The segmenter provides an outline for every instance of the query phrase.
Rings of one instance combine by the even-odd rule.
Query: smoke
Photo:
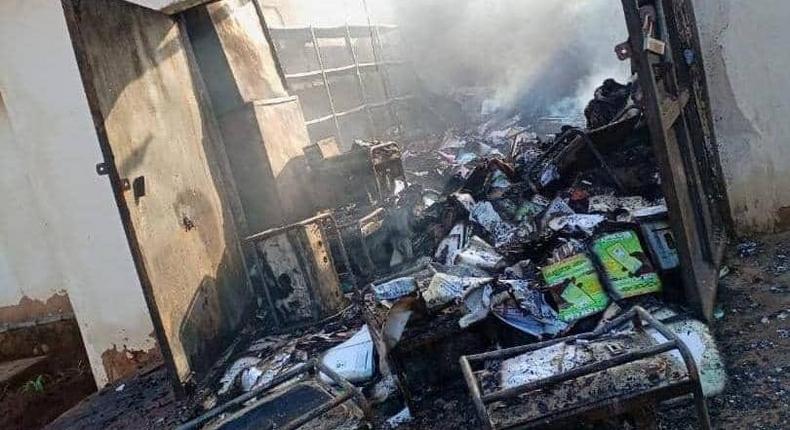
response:
[[[581,112],[597,86],[609,76],[622,82],[630,76],[629,63],[617,61],[613,51],[614,45],[625,40],[627,36],[620,0],[398,0],[391,2],[407,47],[421,80],[436,92],[450,93],[460,87],[487,87],[493,89],[493,103],[503,109],[517,109],[527,115],[567,115],[572,112]]]

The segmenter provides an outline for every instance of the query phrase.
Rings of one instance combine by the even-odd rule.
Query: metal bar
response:
[[[347,391],[346,393],[334,398],[330,401],[306,413],[294,420],[279,428],[283,430],[293,430],[298,428],[328,411],[335,408],[349,399],[353,394]]]
[[[711,426],[709,413],[702,389],[698,368],[691,352],[685,344],[678,336],[663,324],[652,317],[647,311],[635,305],[634,309],[641,318],[648,322],[648,324],[659,332],[662,336],[675,342],[689,373],[689,378],[694,385],[694,397],[701,427],[706,430],[710,430]]]
[[[374,69],[378,67],[384,67],[404,65],[407,62],[400,60],[391,60],[393,61],[373,62],[359,63],[358,66],[359,70],[366,69]],[[295,80],[300,79],[320,77],[322,72],[319,70],[310,70],[310,71],[286,74],[284,75],[285,79]],[[329,76],[341,74],[340,75],[353,71],[358,67],[354,64],[348,65],[325,69],[325,73]]]
[[[382,47],[379,28],[378,26],[373,27],[370,11],[366,0],[362,0],[362,4],[366,15],[371,42],[372,50],[375,62],[379,64],[382,60],[382,57],[379,52]],[[392,100],[392,96],[390,92],[388,80],[386,73],[382,72],[381,68],[375,67],[381,78],[386,101]],[[402,129],[402,125],[395,110],[391,104],[388,104],[389,112],[392,120],[398,127],[400,132]]]
[[[556,344],[564,342],[569,342],[596,337],[618,326],[635,315],[635,311],[631,309],[602,326],[591,332],[584,333],[568,337],[544,341],[542,342],[501,350],[491,351],[484,353],[466,356],[469,361],[482,361],[490,359],[506,358],[543,348]]]
[[[310,33],[312,42],[321,73],[328,101],[334,124],[338,141],[343,141],[342,137],[339,122],[337,117],[333,98],[321,53],[320,47],[316,36],[314,27],[310,25]]]
[[[621,193],[625,193],[625,189],[622,183],[596,147],[588,135],[584,132],[580,130],[571,130],[570,133],[579,135],[588,148],[594,155],[603,168],[611,178]]]
[[[676,100],[666,98],[661,104],[662,118],[662,122],[671,126],[679,119],[690,99],[689,90],[684,89]]]
[[[336,113],[336,115],[338,118],[356,113],[361,112],[367,109],[368,105],[367,104],[363,104],[352,108],[348,110]]]
[[[268,106],[287,103],[292,102],[298,100],[298,97],[289,95],[289,96],[278,97],[265,99],[255,100],[248,103],[258,106]]]
[[[640,351],[631,352],[616,356],[606,360],[587,365],[574,368],[566,372],[558,373],[543,379],[527,383],[519,386],[497,391],[483,396],[481,400],[485,403],[489,403],[514,397],[527,392],[540,388],[553,385],[601,371],[669,351],[677,348],[677,341],[670,341],[653,346]]]
[[[384,61],[384,47],[378,27],[372,26],[371,29],[371,36],[373,47],[374,60],[376,64],[382,64]],[[388,74],[384,71],[380,71],[384,82],[384,89],[387,99],[393,98]]]
[[[414,98],[416,96],[408,94],[410,95],[406,95],[390,98],[384,101],[371,104],[370,107],[373,108],[383,107],[391,104],[397,102],[401,102],[409,100]]]
[[[382,143],[379,143],[374,145],[370,147],[371,155],[373,155],[372,153],[377,150],[382,148],[391,147],[392,147],[399,152],[400,150],[394,142],[386,142]]]
[[[371,27],[371,42],[373,46],[373,50],[374,60],[378,63],[384,60],[381,51],[384,48],[380,38],[379,28]],[[385,69],[378,67],[376,69],[381,76],[385,97],[389,101],[393,99],[393,95],[391,89],[391,85],[388,73]],[[398,127],[399,132],[402,131],[402,123],[393,105],[388,103],[388,110],[393,121]],[[379,49],[375,49],[377,45]],[[370,19],[369,14],[368,17]]]
[[[389,66],[397,66],[404,65],[408,62],[404,60],[383,60],[378,62],[374,61],[375,62],[370,62],[360,63],[359,65],[361,69],[369,68],[373,68]]]
[[[307,41],[311,39],[311,32],[310,27],[292,26],[282,26],[280,27],[270,27],[270,32],[277,37],[283,38],[300,39]],[[345,26],[312,26],[318,38],[343,38],[345,33]],[[350,25],[349,27],[352,37],[364,37],[368,32],[368,26],[360,25]],[[376,26],[381,32],[390,32],[398,29],[398,25],[378,24]]]
[[[364,216],[358,220],[358,224],[363,224],[373,220],[379,216],[384,212],[384,208],[379,207],[375,210],[369,214]]]
[[[514,429],[543,428],[551,423],[555,423],[559,420],[566,420],[572,417],[591,414],[599,410],[605,409],[611,412],[611,415],[617,414],[624,410],[630,409],[629,403],[634,403],[638,405],[646,399],[655,400],[656,402],[677,397],[684,394],[688,393],[691,388],[691,381],[683,381],[656,388],[652,388],[646,391],[635,393],[621,397],[614,397],[605,399],[575,408],[568,408],[547,416],[543,416],[530,420],[519,421],[507,426],[497,428],[497,430]]]
[[[304,123],[308,126],[327,121],[333,118],[334,116],[341,117],[362,111],[362,110],[367,109],[380,108],[392,103],[400,103],[411,99],[415,97],[414,95],[407,95],[395,98],[386,101],[357,106],[351,109],[337,113],[333,116],[332,114],[306,121]]]
[[[300,374],[305,373],[316,364],[316,360],[313,359],[286,372],[277,376],[268,383],[258,388],[252,390],[208,411],[202,415],[178,427],[177,430],[184,430],[195,429],[202,424],[233,407],[239,406],[251,399],[270,389],[287,381]]]
[[[366,105],[360,105],[345,111],[338,112],[333,115],[329,115],[310,120],[304,123],[309,126],[315,124],[329,120],[335,117],[340,118],[352,114],[360,112],[364,110],[369,106]]]
[[[660,39],[665,45],[664,55],[660,55],[661,59],[670,63],[674,61],[672,53],[671,41],[668,32],[666,21],[666,17],[662,0],[656,0],[654,2],[656,13],[655,25],[656,27],[656,37]],[[676,81],[676,74],[672,73],[669,77],[672,81]],[[675,83],[672,88],[677,88],[676,82]]]
[[[372,417],[372,412],[369,404],[367,400],[360,390],[334,371],[326,366],[320,361],[316,361],[315,366],[318,371],[325,374],[336,383],[342,387],[351,395],[356,399],[360,407],[368,418]]]
[[[461,356],[459,360],[464,377],[471,392],[473,402],[477,413],[482,425],[485,430],[491,430],[494,426],[490,418],[481,394],[477,379],[472,370],[469,362],[465,356]]]
[[[412,103],[407,105],[407,109],[411,112],[411,118],[414,119],[416,114],[417,121],[420,125],[421,132],[423,135],[431,128],[428,124],[427,116],[420,113],[425,107],[418,103]],[[417,74],[415,65],[410,63],[410,66],[402,76],[405,78],[403,82],[412,91],[420,87],[420,80]],[[398,37],[399,57],[403,57],[403,46],[409,46],[403,32],[398,27]],[[530,183],[531,182],[528,178],[526,182]]]
[[[321,220],[322,218],[331,217],[330,213],[326,212],[298,222],[283,226],[270,229],[264,231],[247,237],[243,241],[256,242],[271,237],[280,233],[297,227],[309,225]]]
[[[391,104],[405,101],[414,98],[413,94],[408,96],[399,97],[382,102],[369,104],[360,105],[345,111],[337,112],[333,115],[329,115],[306,121],[305,124],[309,126],[318,123],[327,121],[335,117],[339,118],[360,112],[364,110],[383,107]]]
[[[309,126],[312,125],[327,121],[334,118],[332,114],[310,120],[305,122],[305,125]]]
[[[365,87],[356,50],[353,45],[349,26],[346,23],[345,30],[345,42],[353,61],[355,68],[355,72],[357,79],[358,87],[361,99],[365,107],[369,126],[372,133],[375,129],[375,124],[371,113],[368,107],[369,101]]]
[[[350,65],[343,66],[321,70],[313,70],[304,72],[285,74],[286,79],[292,79],[290,80],[309,78],[313,78],[321,76],[324,74],[328,75],[341,74],[351,71],[355,69],[355,65]]]

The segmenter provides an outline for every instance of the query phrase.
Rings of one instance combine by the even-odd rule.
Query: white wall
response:
[[[0,4],[0,91],[8,114],[7,121],[0,120],[0,193],[4,197],[0,216],[0,306],[15,305],[23,295],[43,300],[64,289],[69,295],[98,385],[103,386],[107,379],[100,354],[111,348],[147,351],[155,346],[152,326],[108,179],[95,173],[95,166],[102,158],[74,55],[60,2],[49,0],[2,0]]]
[[[785,0],[762,0],[758,2],[742,0],[694,0],[709,86],[715,128],[733,216],[740,233],[790,229],[790,189],[787,179],[790,169],[790,81],[787,74],[790,69],[790,56],[783,38],[790,13],[790,3]]]

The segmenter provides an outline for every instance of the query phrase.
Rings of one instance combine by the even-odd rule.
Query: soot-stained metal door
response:
[[[241,251],[215,152],[218,133],[198,75],[194,70],[187,40],[176,20],[163,14],[116,0],[64,0],[64,7],[90,105],[106,161],[103,168],[110,176],[163,354],[179,387],[191,379],[199,380],[236,336],[254,302]],[[113,303],[107,303],[107,312],[112,312]]]
[[[727,239],[726,199],[710,113],[703,62],[691,0],[622,0],[629,36],[628,47],[619,47],[618,55],[631,58],[641,86],[646,117],[659,166],[671,224],[677,243],[681,264],[686,300],[705,318],[710,319],[714,308],[719,269]]]

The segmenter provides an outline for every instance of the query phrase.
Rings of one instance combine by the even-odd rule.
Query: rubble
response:
[[[342,343],[328,350],[322,357],[321,362],[328,368],[333,370],[338,374],[350,382],[355,383],[366,381],[373,377],[374,368],[373,349],[373,342],[369,331],[366,324],[360,330],[349,339]],[[322,375],[322,379],[326,382],[333,381],[328,376]]]
[[[624,109],[631,93],[631,84],[623,85],[618,83],[612,79],[606,79],[602,85],[595,90],[593,99],[585,109],[584,113],[587,120],[587,128],[594,129],[607,125],[615,119],[616,115]]]
[[[457,253],[453,263],[477,268],[489,272],[498,270],[504,267],[505,263],[504,257],[497,252],[495,248],[490,245],[482,239],[474,235],[468,242],[464,248]]]
[[[662,287],[661,282],[640,244],[637,235],[632,231],[627,230],[598,237],[593,243],[593,252],[600,262],[604,269],[605,278],[610,292],[617,300],[644,294],[661,292]]]
[[[433,309],[442,307],[454,301],[462,298],[467,290],[472,290],[480,288],[491,282],[493,278],[483,278],[461,277],[441,273],[437,273],[432,279],[428,287],[423,293],[424,300],[429,309]]]
[[[641,231],[646,240],[652,260],[656,262],[659,270],[664,271],[669,271],[679,268],[679,258],[675,244],[675,240],[672,233],[671,228],[665,220],[659,220],[655,221],[639,221]]]
[[[562,321],[571,322],[604,311],[609,303],[609,299],[604,290],[596,270],[590,258],[583,254],[578,254],[542,268],[542,271],[550,292],[558,307],[559,316]]]
[[[387,420],[387,423],[390,428],[395,428],[403,424],[410,422],[412,418],[409,408],[406,407],[398,413],[394,415]]]
[[[500,282],[510,286],[511,299],[493,306],[493,312],[495,316],[507,324],[538,339],[546,337],[553,337],[565,332],[569,329],[569,325],[560,319],[559,315],[548,303],[544,294],[534,288],[530,288],[528,281],[518,280],[504,280]]]
[[[591,332],[546,342],[462,357],[464,375],[479,416],[485,427],[494,429],[533,425],[538,423],[565,422],[575,415],[586,415],[595,410],[605,411],[620,408],[627,408],[629,404],[644,404],[693,393],[702,428],[711,428],[705,398],[723,390],[722,363],[709,332],[702,323],[668,327],[638,306]],[[475,371],[481,363],[485,363],[482,370]],[[505,402],[506,408],[497,406]]]
[[[593,234],[595,228],[605,220],[604,216],[593,214],[574,214],[570,215],[563,215],[552,219],[548,224],[553,231],[569,233],[582,232],[589,236]]]
[[[222,395],[228,393],[239,376],[245,370],[254,366],[262,360],[257,357],[251,357],[245,356],[235,361],[226,371],[224,375],[220,380],[221,386],[217,392],[217,394]]]
[[[372,286],[376,299],[380,301],[385,300],[393,300],[415,292],[417,288],[414,278],[408,277],[402,277],[389,281],[385,283]]]
[[[737,245],[737,251],[738,255],[742,258],[750,257],[758,253],[760,245],[756,242],[751,240],[747,240],[742,242]]]
[[[226,371],[216,392],[221,397],[254,392],[314,359],[320,365],[318,382],[354,386],[389,413],[377,422],[394,429],[422,412],[414,394],[460,380],[463,371],[468,381],[481,377],[482,394],[471,390],[472,399],[489,398],[494,391],[516,389],[589,367],[593,361],[620,361],[630,350],[670,342],[681,354],[655,350],[646,365],[629,365],[613,373],[579,379],[576,400],[619,389],[637,395],[697,374],[683,348],[692,349],[706,396],[720,392],[725,377],[706,326],[674,313],[671,339],[656,333],[652,318],[633,308],[639,299],[662,297],[665,285],[672,285],[679,265],[654,162],[638,107],[632,101],[634,86],[605,81],[586,110],[588,130],[566,127],[543,141],[517,116],[492,116],[477,128],[447,130],[441,137],[403,144],[356,142],[354,154],[315,159],[318,170],[342,182],[342,173],[328,171],[326,166],[346,164],[372,166],[376,192],[343,200],[320,225],[321,241],[330,245],[330,260],[352,306],[337,316],[332,330],[321,323],[327,312],[315,315],[303,304],[304,319],[314,324],[303,333],[291,327],[279,342],[257,342]],[[570,408],[564,389],[544,391],[539,402],[511,402],[488,413],[476,408],[481,419],[492,416],[522,417]],[[274,250],[284,247],[283,234],[294,234],[317,220],[309,220],[251,238],[266,258],[266,271],[279,273],[296,266],[271,261]],[[484,372],[471,377],[462,357],[502,357],[515,350],[525,352],[486,363]],[[632,325],[624,331],[611,331],[636,314],[652,321],[647,331]],[[303,288],[308,299],[319,300],[318,279],[305,279]],[[293,318],[274,297],[272,315],[286,321]],[[304,348],[306,340],[324,335],[322,348]],[[275,275],[266,281],[272,291],[282,287]],[[312,274],[310,265],[297,267]],[[315,250],[298,250],[309,257]]]

